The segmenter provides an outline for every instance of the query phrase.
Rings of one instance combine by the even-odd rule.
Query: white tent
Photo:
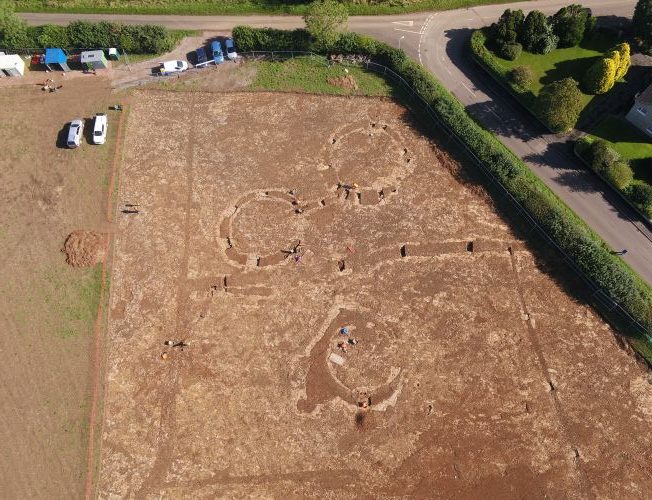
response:
[[[0,72],[1,72],[9,76],[23,76],[25,69],[25,64],[21,57],[15,54],[9,55],[0,55]]]

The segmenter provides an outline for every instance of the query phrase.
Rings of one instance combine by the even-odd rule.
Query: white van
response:
[[[97,113],[94,120],[93,136],[92,139],[94,144],[104,144],[106,140],[107,133],[108,123],[107,117],[105,113]]]

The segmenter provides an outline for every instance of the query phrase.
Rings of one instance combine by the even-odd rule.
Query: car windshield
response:
[[[98,130],[97,129],[94,133],[95,136],[100,136],[102,135],[102,131]]]
[[[71,123],[71,128],[76,128],[80,125],[78,124],[73,123],[72,125]]]

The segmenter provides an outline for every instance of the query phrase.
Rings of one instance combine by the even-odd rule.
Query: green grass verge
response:
[[[358,86],[357,90],[348,89],[329,83],[328,80],[346,76],[345,68],[340,65],[326,66],[322,60],[308,57],[301,57],[281,62],[256,62],[257,72],[251,88],[257,90],[296,91],[340,95],[389,96],[393,91],[393,86],[377,74],[355,67],[348,68],[348,74],[354,78]]]
[[[603,139],[610,143],[614,150],[618,152],[623,159],[629,160],[631,166],[634,172],[634,178],[652,185],[652,170],[647,162],[642,160],[647,160],[652,158],[652,140],[627,121],[624,117],[614,116],[609,116],[590,132],[593,137]]]
[[[309,2],[296,3],[273,0],[226,0],[222,1],[206,0],[187,1],[168,0],[17,0],[15,4],[17,12],[94,13],[129,14],[180,14],[191,15],[284,14],[301,15],[305,13]],[[383,3],[346,3],[350,15],[372,15],[395,14],[424,11],[440,11],[481,5],[506,3],[513,0],[420,0],[397,2],[387,0]]]

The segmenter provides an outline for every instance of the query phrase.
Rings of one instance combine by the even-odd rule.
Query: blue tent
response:
[[[45,53],[45,57],[44,62],[48,69],[53,70],[51,65],[55,65],[54,71],[60,69],[64,71],[71,71],[67,64],[67,56],[63,50],[59,48],[46,48]]]

